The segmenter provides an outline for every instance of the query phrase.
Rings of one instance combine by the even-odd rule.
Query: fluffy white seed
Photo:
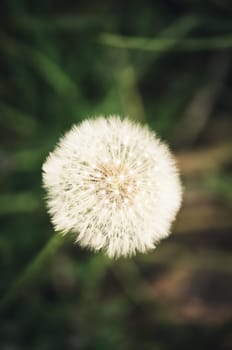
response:
[[[179,177],[174,159],[166,145],[159,140],[154,132],[127,119],[122,120],[116,116],[111,116],[107,118],[101,117],[84,121],[79,125],[74,125],[72,129],[64,135],[55,149],[48,157],[43,166],[43,183],[47,193],[47,203],[49,211],[55,230],[66,233],[71,231],[77,233],[77,240],[81,246],[96,250],[102,249],[111,257],[128,256],[140,252],[145,252],[155,247],[160,240],[168,236],[171,224],[175,217],[181,203],[182,191]]]

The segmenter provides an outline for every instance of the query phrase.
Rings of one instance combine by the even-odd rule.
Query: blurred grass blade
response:
[[[12,130],[24,136],[28,135],[33,134],[38,127],[37,121],[36,121],[34,117],[13,107],[8,105],[0,100],[0,125],[4,125],[6,128],[10,128]]]
[[[100,34],[100,42],[106,45],[118,48],[135,49],[143,50],[158,51],[162,52],[167,50],[172,47],[182,38],[188,34],[191,30],[200,25],[202,21],[197,16],[184,16],[179,18],[166,28],[159,33],[158,34],[158,38],[154,39],[152,38],[130,37],[123,37],[119,35],[104,33]],[[172,37],[171,39],[168,37]]]
[[[80,93],[76,85],[69,75],[55,62],[47,55],[42,52],[28,46],[24,45],[9,37],[2,35],[0,37],[0,50],[5,51],[7,53],[26,61],[29,65],[33,66],[35,70],[39,72],[51,87],[59,94],[67,94],[74,93],[72,94]]]
[[[148,51],[160,51],[175,50],[179,51],[180,50],[184,51],[201,50],[228,49],[232,47],[232,35],[204,38],[193,38],[183,39],[179,40],[178,38],[155,38],[133,37],[122,36],[114,34],[104,33],[101,34],[99,39],[102,44],[113,47],[123,49],[132,49]]]
[[[42,17],[24,16],[19,16],[12,19],[18,28],[28,30],[50,30],[73,31],[78,31],[82,30],[91,29],[98,27],[103,23],[105,24],[106,17],[102,15],[84,15],[80,16],[70,15],[56,16]],[[108,22],[112,24],[112,17],[107,16]]]
[[[147,123],[146,115],[142,97],[139,91],[138,86],[139,73],[141,73],[141,70],[148,67],[149,60],[153,65],[156,58],[157,60],[164,51],[157,52],[154,58],[154,55],[146,60],[146,65],[145,63],[142,57],[140,57],[140,63],[142,59],[144,64],[138,64],[137,71],[134,66],[131,62],[130,56],[126,48],[120,51],[117,62],[116,69],[114,69],[114,75],[117,83],[118,89],[118,94],[120,98],[123,111],[124,115],[130,115],[133,119],[138,121],[141,123]],[[199,20],[194,16],[184,16],[175,21],[168,27],[159,33],[159,37],[164,37],[171,35],[176,35],[176,42],[189,33],[189,32],[199,24]],[[167,46],[167,51],[169,48]]]
[[[63,242],[64,238],[58,234],[54,234],[45,246],[38,254],[35,258],[26,268],[22,273],[12,284],[9,290],[1,300],[0,303],[0,312],[4,311],[7,307],[11,305],[20,294],[31,281],[36,278],[38,272],[44,264],[49,257],[54,254]]]
[[[135,120],[141,123],[147,123],[142,97],[139,91],[136,73],[132,64],[131,64],[126,50],[120,52],[119,59],[120,63],[117,70],[115,72],[115,78],[118,88],[118,94],[121,100],[121,104],[125,115],[129,115]]]
[[[29,192],[21,192],[23,193],[5,194],[1,194],[0,199],[0,213],[1,215],[5,214],[22,213],[32,212],[40,207],[40,201],[33,193]]]
[[[93,15],[71,15],[53,16],[55,15],[47,16],[31,16],[25,14],[12,17],[11,21],[17,28],[28,31],[36,31],[40,30],[49,31],[71,31],[92,30],[101,26],[114,26],[117,19],[117,17],[107,13],[107,17],[101,14]],[[216,17],[214,19],[212,16],[208,17],[204,16],[198,16],[188,15],[183,17],[190,22],[194,20],[200,23],[201,27],[205,27],[209,28],[209,30],[217,28],[218,30],[231,31],[232,29],[232,25],[231,20],[225,18],[221,19]]]
[[[185,16],[178,18],[171,23],[171,24],[161,31],[156,35],[160,38],[167,38],[171,37],[177,40],[177,41],[181,38],[185,37],[189,32],[195,28],[200,26],[201,22],[201,21],[198,17],[188,15],[190,16]]]
[[[77,89],[75,84],[67,74],[54,62],[47,56],[38,51],[29,49],[25,50],[27,51],[29,59],[31,58],[33,64],[36,69],[38,69],[43,76],[58,94],[67,94],[72,92],[76,92]]]
[[[13,165],[13,168],[17,169],[17,171],[33,171],[41,167],[43,161],[49,152],[50,144],[46,147],[46,146],[35,149],[30,149],[15,151],[13,154],[9,152],[9,154],[8,152],[9,158]]]

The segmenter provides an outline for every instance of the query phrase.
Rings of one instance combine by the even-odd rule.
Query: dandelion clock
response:
[[[47,193],[47,206],[54,228],[64,234],[71,232],[75,233],[77,242],[82,246],[97,251],[103,249],[109,257],[131,256],[138,252],[145,252],[156,247],[158,242],[169,235],[171,225],[180,207],[182,194],[180,181],[175,161],[168,148],[155,134],[146,127],[136,124],[128,119],[121,119],[115,115],[107,118],[100,117],[83,121],[80,125],[75,125],[61,139],[53,152],[48,157],[43,166],[43,183]]]

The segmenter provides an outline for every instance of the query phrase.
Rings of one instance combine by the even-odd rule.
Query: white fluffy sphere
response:
[[[47,193],[47,204],[55,230],[65,233],[70,232],[75,232],[80,245],[95,250],[103,249],[110,257],[115,257],[132,255],[138,252],[145,252],[155,247],[158,242],[169,235],[171,225],[181,204],[182,191],[178,173],[174,159],[166,145],[159,140],[154,132],[127,119],[123,120],[116,116],[111,116],[107,118],[101,117],[84,121],[79,125],[75,125],[61,139],[54,151],[50,153],[43,167],[43,183]]]

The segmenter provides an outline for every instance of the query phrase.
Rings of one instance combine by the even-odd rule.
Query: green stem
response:
[[[26,268],[23,272],[12,284],[7,293],[3,297],[0,302],[0,312],[4,311],[8,307],[14,302],[22,291],[36,276],[39,271],[48,258],[56,252],[59,247],[63,242],[63,238],[60,234],[56,234],[52,236],[52,237],[38,254],[35,258]]]

